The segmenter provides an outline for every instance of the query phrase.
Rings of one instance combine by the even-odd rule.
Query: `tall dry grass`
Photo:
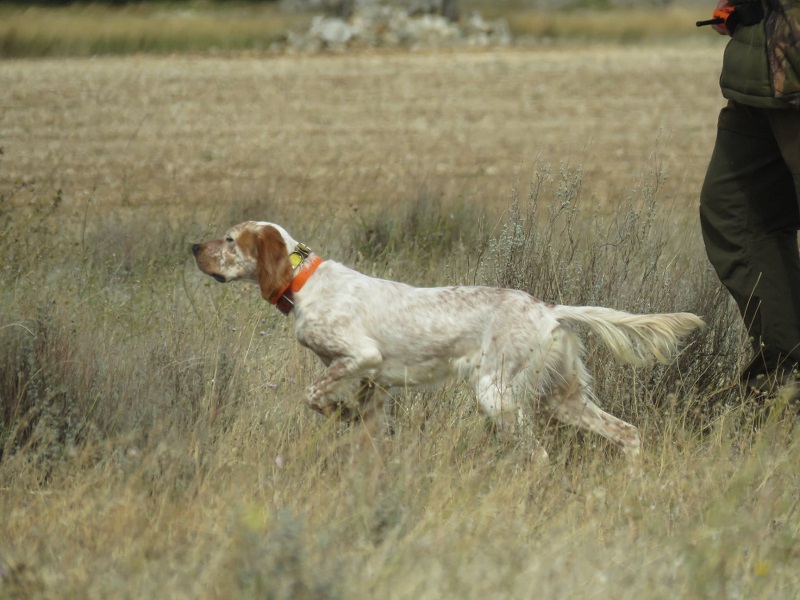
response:
[[[674,216],[659,205],[660,172],[633,177],[625,207],[613,218],[585,205],[579,168],[537,169],[530,184],[512,191],[510,208],[499,220],[474,208],[449,211],[435,194],[421,193],[391,212],[366,210],[331,225],[287,209],[286,226],[306,226],[319,233],[314,245],[371,273],[420,282],[513,285],[558,302],[603,304],[643,311],[693,310],[710,324],[672,365],[637,370],[614,364],[604,349],[588,342],[589,360],[603,406],[641,426],[645,438],[641,472],[631,475],[615,448],[596,437],[537,418],[536,427],[553,460],[547,469],[530,464],[524,441],[495,439],[466,386],[454,382],[437,391],[397,391],[392,433],[366,441],[361,429],[321,420],[300,402],[304,387],[321,367],[291,339],[291,320],[270,309],[249,287],[221,286],[198,274],[188,254],[189,243],[212,234],[203,224],[159,224],[156,218],[100,218],[72,232],[59,231],[63,208],[59,198],[42,198],[37,213],[10,212],[7,194],[0,203],[4,234],[0,240],[5,280],[0,307],[0,449],[0,593],[3,597],[386,598],[651,597],[792,597],[798,586],[798,444],[793,411],[780,396],[768,414],[743,402],[736,386],[719,383],[734,371],[741,342],[736,316],[701,258],[680,253],[684,234],[669,226]]]

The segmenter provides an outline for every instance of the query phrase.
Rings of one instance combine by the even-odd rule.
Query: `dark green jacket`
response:
[[[727,98],[750,106],[769,108],[800,108],[800,0],[766,0],[767,8],[764,20],[757,24],[738,27],[725,50],[720,83],[723,95]],[[747,3],[741,0],[731,0],[731,4],[739,5]]]

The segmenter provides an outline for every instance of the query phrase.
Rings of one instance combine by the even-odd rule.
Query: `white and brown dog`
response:
[[[374,384],[384,389],[430,384],[455,375],[468,379],[483,409],[500,427],[515,422],[520,399],[526,396],[542,399],[559,420],[596,432],[617,444],[631,459],[640,453],[639,429],[601,410],[593,400],[589,375],[582,361],[582,345],[570,324],[588,325],[608,346],[620,361],[636,365],[653,358],[666,363],[677,349],[681,337],[704,325],[701,319],[690,313],[637,315],[601,307],[576,307],[547,304],[519,290],[469,286],[418,288],[401,283],[369,277],[332,260],[323,260],[276,224],[250,221],[232,227],[222,238],[191,246],[199,269],[222,283],[239,280],[257,283],[263,297],[286,313],[294,312],[296,339],[315,353],[328,368],[307,390],[307,402],[313,409],[327,416],[347,414],[347,405],[337,398],[337,388],[344,383],[361,382],[357,411],[367,415],[375,401]]]

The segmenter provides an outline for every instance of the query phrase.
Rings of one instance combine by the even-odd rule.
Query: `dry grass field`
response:
[[[311,56],[178,56],[0,61],[0,459],[0,598],[795,598],[800,591],[800,447],[793,410],[780,395],[767,413],[744,401],[734,379],[744,348],[738,320],[705,261],[696,220],[697,199],[722,100],[716,87],[722,46],[710,43],[603,45],[478,52],[375,53]],[[599,304],[635,311],[691,310],[704,316],[709,325],[671,366],[634,369],[617,364],[589,337],[586,348],[601,404],[641,428],[645,440],[641,467],[633,473],[613,446],[528,412],[552,460],[548,468],[532,465],[525,440],[501,440],[491,432],[468,390],[457,381],[438,391],[397,391],[392,432],[368,440],[359,427],[327,422],[303,407],[303,389],[320,367],[291,337],[291,321],[263,303],[251,287],[221,286],[196,271],[188,247],[246,218],[278,221],[320,253],[368,272],[421,285],[474,282],[519,287],[553,302]]]

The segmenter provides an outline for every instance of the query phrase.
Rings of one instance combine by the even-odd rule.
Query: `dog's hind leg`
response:
[[[577,426],[594,432],[610,440],[622,449],[628,459],[636,459],[639,455],[641,443],[638,429],[634,426],[605,412],[590,399],[587,394],[588,390],[581,388],[577,383],[569,389],[557,390],[554,394],[547,396],[547,401],[557,419],[565,423]]]
[[[579,342],[571,331],[564,329],[563,346],[551,381],[550,390],[544,394],[544,399],[553,412],[553,416],[562,422],[592,431],[610,440],[622,449],[628,459],[638,458],[641,444],[639,431],[636,427],[607,413],[593,402],[589,386],[591,379],[583,364],[581,357],[581,347]]]
[[[498,383],[497,377],[484,374],[476,380],[474,386],[481,408],[492,420],[498,432],[504,435],[513,434],[518,428],[522,421],[522,415],[513,396],[513,385],[505,385]],[[528,436],[528,441],[532,446],[532,457],[535,463],[543,465],[547,464],[549,460],[548,453],[531,432]],[[512,381],[514,377],[510,375],[505,381]]]
[[[478,379],[474,387],[481,408],[485,414],[491,418],[496,427],[500,430],[512,430],[516,422],[516,406],[510,394],[509,387],[497,382],[495,377],[484,375]]]

